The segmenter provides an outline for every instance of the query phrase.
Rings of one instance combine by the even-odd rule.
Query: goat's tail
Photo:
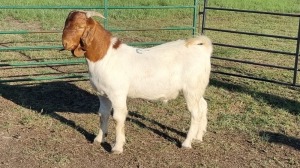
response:
[[[194,38],[187,39],[185,44],[187,48],[188,47],[194,45],[200,45],[205,47],[207,51],[211,54],[213,49],[212,43],[210,39],[206,36],[202,35]]]

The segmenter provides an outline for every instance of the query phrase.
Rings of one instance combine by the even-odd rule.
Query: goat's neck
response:
[[[93,62],[96,62],[100,60],[106,55],[109,48],[111,44],[111,40],[112,36],[110,32],[106,30],[99,24],[95,22],[96,25],[95,26],[94,38],[92,40],[90,45],[86,47],[86,50],[85,57],[89,60]]]

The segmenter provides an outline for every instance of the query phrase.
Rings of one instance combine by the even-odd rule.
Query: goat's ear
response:
[[[84,45],[81,47],[86,48],[88,46],[90,46],[94,37],[95,31],[95,25],[92,23],[88,23],[88,24],[81,38],[82,45]]]

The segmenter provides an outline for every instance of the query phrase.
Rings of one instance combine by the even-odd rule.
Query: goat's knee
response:
[[[110,100],[106,97],[102,96],[99,96],[100,107],[99,108],[99,115],[110,113],[112,109],[112,104]]]

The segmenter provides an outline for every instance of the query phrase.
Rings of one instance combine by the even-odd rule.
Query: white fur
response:
[[[112,108],[114,109],[113,117],[116,121],[116,142],[112,150],[114,153],[121,153],[125,142],[124,125],[127,113],[127,108],[126,101],[127,97],[136,98],[141,98],[151,100],[161,100],[165,101],[176,98],[179,92],[182,90],[187,103],[188,109],[191,113],[191,125],[186,139],[181,146],[191,148],[192,139],[202,141],[203,134],[206,130],[207,120],[206,116],[207,112],[207,104],[203,97],[204,91],[208,84],[211,66],[210,62],[210,58],[212,51],[212,45],[210,40],[204,36],[199,37],[187,40],[178,40],[150,48],[142,49],[132,47],[122,43],[117,49],[112,48],[113,42],[117,40],[113,38],[109,49],[104,58],[96,62],[87,61],[89,70],[90,80],[94,88],[101,93],[99,114],[101,115],[100,129],[99,133],[95,139],[96,142],[104,142],[104,136],[107,132],[108,117]]]

